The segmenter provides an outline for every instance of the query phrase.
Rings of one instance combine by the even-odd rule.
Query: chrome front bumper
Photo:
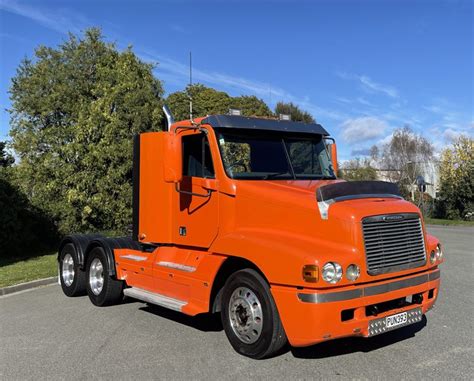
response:
[[[406,288],[420,285],[440,278],[440,270],[437,270],[430,273],[421,275],[414,277],[377,285],[370,286],[349,290],[340,291],[325,293],[298,293],[298,299],[303,302],[308,303],[318,303],[316,304],[331,302],[337,302],[377,295]]]

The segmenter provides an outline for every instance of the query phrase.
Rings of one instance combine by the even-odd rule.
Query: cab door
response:
[[[182,139],[183,169],[183,179],[177,186],[178,196],[176,220],[174,232],[174,242],[181,245],[208,248],[218,233],[218,212],[219,207],[217,191],[218,187],[208,138],[206,134],[202,132],[183,135]]]

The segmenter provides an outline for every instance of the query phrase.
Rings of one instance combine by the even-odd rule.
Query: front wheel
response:
[[[86,275],[87,281],[87,293],[92,303],[97,306],[106,306],[120,303],[123,298],[123,282],[115,279],[108,275],[107,260],[105,253],[102,247],[95,247],[89,254],[86,267],[87,269]]]
[[[221,314],[223,326],[230,343],[238,353],[252,358],[259,359],[273,356],[279,352],[287,342],[286,336],[274,301],[267,283],[259,273],[251,269],[245,269],[232,274],[225,284],[222,297]]]

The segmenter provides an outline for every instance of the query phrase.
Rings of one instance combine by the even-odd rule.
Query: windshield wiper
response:
[[[293,179],[292,175],[287,171],[288,172],[282,172],[270,173],[264,176],[263,179],[268,180],[266,179],[271,179],[276,178],[283,175],[287,175],[288,176],[292,179]]]

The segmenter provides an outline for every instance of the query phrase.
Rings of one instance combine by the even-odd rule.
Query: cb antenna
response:
[[[189,84],[190,88],[189,97],[189,106],[190,120],[192,124],[194,124],[193,117],[193,112],[192,93],[192,53],[190,50],[189,55],[189,77],[190,75]]]

